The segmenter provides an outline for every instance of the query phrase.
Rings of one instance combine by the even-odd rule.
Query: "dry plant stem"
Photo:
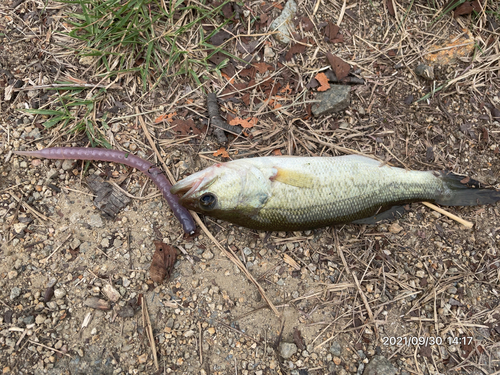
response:
[[[451,219],[456,221],[464,226],[469,229],[473,228],[474,224],[459,217],[442,209],[442,208],[438,207],[433,204],[426,202],[422,202],[422,204],[450,218]]]
[[[232,262],[238,266],[238,267],[257,288],[259,292],[264,299],[275,314],[279,317],[281,316],[280,314],[270,299],[268,298],[260,284],[258,283],[236,255],[231,251],[226,250],[217,240],[210,232],[204,224],[196,213],[192,212],[194,218],[196,222],[203,231],[212,241]]]
[[[74,233],[70,233],[61,243],[47,258],[41,260],[40,262],[45,263],[63,246],[73,234]]]
[[[31,343],[42,347],[48,350],[59,353],[66,356],[70,358],[74,358],[68,354],[58,350],[45,345],[41,343],[36,342],[32,340],[27,340]]]
[[[371,324],[374,324],[377,338],[378,340],[378,327],[374,319],[373,313],[371,309],[368,301],[363,291],[362,290],[358,280],[354,272],[350,271],[350,269],[346,261],[341,247],[339,242],[337,233],[335,228],[333,228],[334,239],[335,241],[335,246],[340,257],[346,270],[346,272],[351,274],[355,282],[355,284],[362,299],[369,316]]]
[[[84,84],[46,84],[48,85],[31,86],[20,88],[14,89],[14,91],[26,91],[43,89],[50,88],[63,88],[67,87],[74,88],[95,88],[118,89],[122,89],[122,87],[118,85],[104,85]]]
[[[39,220],[44,221],[50,221],[55,224],[56,224],[56,222],[50,218],[40,213],[36,210],[34,209],[28,204],[23,201],[21,203],[23,207],[33,213]],[[18,197],[11,193],[10,192],[11,197],[15,199],[18,202],[22,201]]]
[[[152,328],[146,303],[145,297],[143,295],[142,302],[142,312],[143,324],[146,330],[147,336],[149,340],[153,355],[154,362],[156,370],[157,371],[159,370],[159,366],[158,362],[156,346]]]

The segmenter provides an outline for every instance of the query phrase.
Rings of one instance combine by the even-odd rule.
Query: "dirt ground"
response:
[[[55,109],[61,91],[23,88],[53,84],[68,76],[93,85],[101,80],[75,51],[61,48],[63,43],[77,47],[63,32],[65,8],[72,4],[28,1],[0,4],[0,271],[0,362],[4,374],[377,374],[500,374],[500,204],[477,207],[449,207],[445,209],[474,225],[471,229],[421,204],[408,205],[408,213],[395,222],[372,226],[348,225],[301,232],[259,232],[201,216],[209,231],[224,248],[233,250],[279,312],[275,314],[249,278],[201,231],[188,238],[149,178],[125,166],[111,163],[32,159],[15,155],[11,151],[60,146],[90,146],[86,132],[69,133],[60,124],[46,130],[43,125],[50,117],[19,111],[31,108]],[[129,75],[113,82],[121,87],[101,93],[93,113],[95,123],[108,122],[101,135],[116,149],[123,149],[157,162],[140,120],[144,122],[176,180],[222,160],[269,155],[335,156],[350,150],[372,155],[391,164],[416,170],[451,170],[500,189],[500,27],[500,6],[484,0],[481,14],[437,17],[444,1],[394,1],[394,17],[383,1],[329,1],[317,2],[299,1],[294,26],[300,43],[282,44],[266,33],[285,3],[253,2],[242,7],[261,17],[259,23],[234,22],[228,26],[234,35],[254,34],[230,41],[224,48],[255,65],[252,69],[235,60],[219,72],[196,72],[207,79],[202,89],[185,77],[162,81],[147,96],[140,92],[140,76]],[[318,74],[331,67],[325,54],[332,53],[351,65],[350,76],[362,83],[351,82],[350,105],[340,112],[314,117],[309,111],[321,84]],[[85,178],[95,173],[118,184],[133,199],[114,219],[104,218],[96,208]],[[238,138],[227,132],[228,143],[221,144],[207,121],[206,92],[217,92],[222,115],[229,122],[235,118],[248,127]],[[177,261],[169,278],[158,285],[148,276],[156,239],[176,247]],[[427,80],[414,72],[421,63],[434,66],[434,80]],[[254,39],[262,42],[250,54],[239,50],[236,41],[250,45]],[[341,24],[335,42],[327,35],[328,21]],[[473,40],[470,51],[457,52],[457,41],[464,45]],[[435,45],[447,54],[428,59]],[[76,119],[83,111],[74,108]]]

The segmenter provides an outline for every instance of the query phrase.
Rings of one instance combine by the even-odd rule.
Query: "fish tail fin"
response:
[[[500,191],[491,188],[487,188],[481,183],[468,177],[460,176],[447,171],[439,172],[439,177],[443,182],[448,191],[435,201],[437,203],[446,206],[472,206],[490,204],[500,201]]]

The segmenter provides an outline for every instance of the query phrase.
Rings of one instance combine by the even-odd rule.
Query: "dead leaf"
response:
[[[273,70],[274,70],[272,66],[264,62],[260,62],[262,63],[255,63],[254,65],[257,70],[258,73],[262,74],[266,72],[268,70],[272,71]]]
[[[296,327],[295,326],[293,336],[294,342],[296,345],[300,350],[304,350],[305,348],[305,346],[303,338],[302,338],[300,330]]]
[[[468,15],[472,13],[474,11],[478,12],[481,11],[481,7],[477,1],[472,1],[474,2],[466,2],[462,4],[454,10],[454,16],[455,18],[461,15]]]
[[[210,38],[210,43],[215,46],[219,46],[223,44],[224,42],[232,37],[232,34],[224,30],[222,30],[218,32]]]
[[[174,112],[173,113],[167,114],[163,114],[157,117],[154,121],[155,124],[159,123],[165,120],[170,121],[172,121],[172,118],[178,113]]]
[[[222,8],[222,11],[224,15],[225,19],[231,19],[233,16],[233,4],[230,2],[226,3],[225,3]]]
[[[318,73],[315,77],[315,79],[319,82],[320,86],[317,90],[320,91],[325,91],[329,89],[330,88],[329,81],[325,73]]]
[[[221,156],[225,158],[229,158],[229,154],[228,153],[224,147],[221,147],[221,148],[213,153],[213,156]]]
[[[253,53],[260,42],[259,40],[254,40],[247,43],[244,43],[240,41],[237,42],[237,48],[239,52],[245,54],[249,54]]]
[[[292,45],[288,51],[285,56],[285,61],[290,61],[295,54],[304,53],[306,49],[306,45],[297,43],[296,43]],[[302,43],[308,43],[308,39],[310,38],[305,38],[299,41]]]
[[[326,40],[332,43],[340,43],[344,42],[343,37],[344,36],[338,33],[340,29],[338,25],[334,24],[330,21],[328,21],[328,23],[325,28],[324,31],[324,35]]]
[[[386,0],[386,4],[388,12],[391,16],[395,17],[395,12],[394,7],[393,0]]]
[[[275,149],[277,150],[273,150],[272,153],[274,156],[281,156],[282,154],[280,149]]]
[[[169,277],[175,263],[176,259],[176,252],[175,248],[160,241],[154,241],[155,247],[155,252],[152,259],[150,269],[150,276],[153,281],[160,283],[166,278],[164,277]]]
[[[198,129],[195,124],[193,120],[194,119],[181,120],[183,119],[177,119],[170,122],[173,126],[173,131],[182,133],[180,134],[183,135],[189,135],[191,132],[196,135],[199,135],[203,133],[202,130]]]
[[[283,5],[279,4],[281,3],[275,2],[273,3],[272,4],[273,7],[278,9],[281,10],[283,9]]]
[[[349,74],[350,70],[350,65],[344,61],[340,58],[330,53],[327,53],[326,55],[335,75],[339,81],[343,80]]]
[[[237,117],[236,117],[230,121],[229,122],[230,125],[240,125],[244,128],[251,128],[256,125],[258,119],[254,117],[253,117],[249,119],[248,120]]]
[[[218,52],[208,58],[209,61],[216,65],[222,64],[221,63],[225,60],[229,58],[221,52]]]
[[[308,32],[314,29],[314,25],[310,19],[309,17],[305,16],[301,18],[301,21],[303,25],[303,30],[306,32]]]
[[[291,90],[290,86],[288,82],[287,85],[278,91],[285,94],[291,94],[292,92],[292,88]]]

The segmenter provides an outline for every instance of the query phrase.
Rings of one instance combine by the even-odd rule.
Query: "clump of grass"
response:
[[[50,118],[43,122],[43,126],[48,129],[58,125],[60,131],[64,131],[70,133],[84,132],[91,143],[92,147],[101,146],[111,149],[111,144],[106,141],[104,131],[109,129],[107,124],[105,115],[99,120],[95,119],[95,108],[98,101],[104,90],[101,90],[88,99],[81,99],[77,97],[84,89],[74,88],[61,95],[60,93],[56,99],[57,105],[52,101],[52,109],[25,109],[21,111],[42,116],[50,116]]]
[[[97,60],[96,69],[97,75],[111,78],[134,75],[140,75],[143,90],[146,91],[156,86],[161,78],[172,78],[179,75],[189,75],[197,85],[201,84],[199,77],[202,72],[214,69],[207,59],[215,53],[220,52],[232,56],[221,47],[214,47],[207,41],[226,24],[214,25],[215,29],[208,34],[203,31],[202,22],[207,23],[213,22],[225,3],[213,8],[197,1],[185,6],[183,0],[174,0],[167,2],[152,0],[86,0],[66,1],[62,2],[76,4],[82,11],[71,15],[70,24],[74,27],[68,35],[83,42],[84,46],[79,53],[83,56],[94,56]]]

